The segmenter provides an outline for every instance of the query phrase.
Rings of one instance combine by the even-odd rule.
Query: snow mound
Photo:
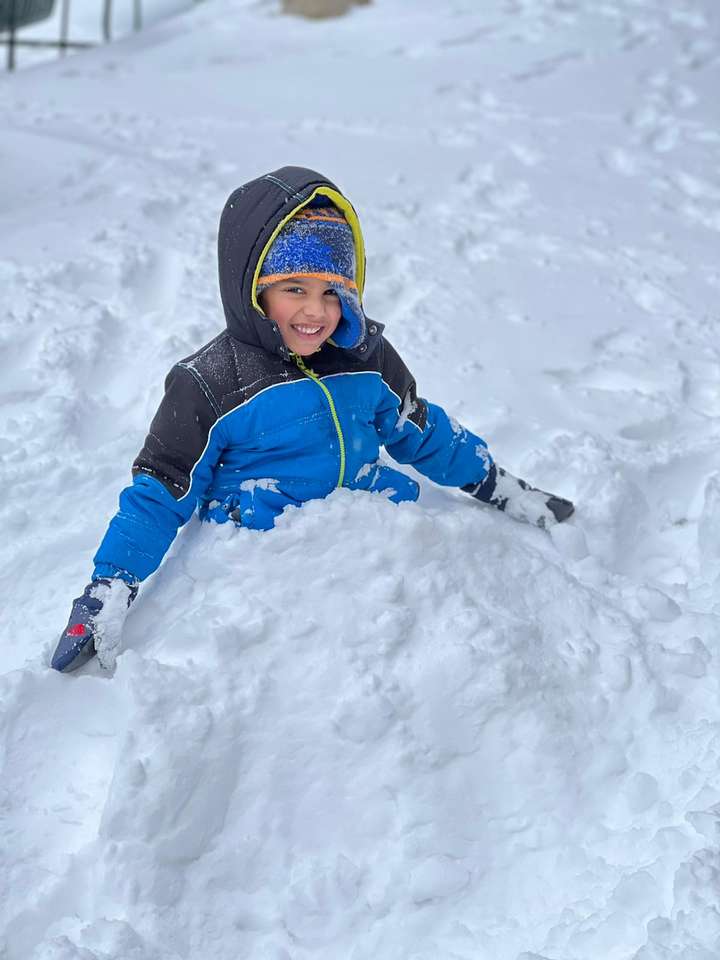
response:
[[[179,547],[130,610],[122,655],[111,683],[97,667],[76,678],[19,670],[2,681],[13,782],[5,784],[20,829],[8,857],[7,940],[11,958],[33,943],[38,909],[22,910],[31,884],[48,928],[33,957],[196,956],[213,937],[222,947],[280,957],[295,947],[316,956],[395,956],[398,924],[406,949],[444,952],[471,941],[507,959],[539,939],[581,957],[586,944],[626,942],[640,926],[665,914],[668,878],[677,870],[677,897],[698,872],[718,793],[701,787],[698,770],[718,736],[697,720],[694,703],[718,692],[707,649],[696,639],[672,649],[654,640],[645,620],[627,613],[621,590],[600,592],[577,579],[541,531],[509,525],[506,518],[460,495],[448,494],[442,509],[343,492],[282,516],[273,535],[191,522]],[[674,621],[679,637],[691,629],[682,616]],[[660,941],[664,921],[656,920],[651,944]],[[25,742],[46,748],[23,755]],[[79,927],[90,912],[99,922]]]

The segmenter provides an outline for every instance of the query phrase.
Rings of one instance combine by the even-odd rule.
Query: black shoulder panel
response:
[[[197,381],[210,398],[218,417],[222,416],[251,398],[266,387],[291,380],[301,379],[303,375],[295,365],[287,362],[277,355],[268,354],[264,349],[240,342],[225,331],[195,354],[179,362]]]
[[[165,380],[165,393],[151,425],[143,447],[133,464],[132,471],[133,475],[143,474],[151,476],[160,481],[177,500],[189,490],[192,469],[205,448],[210,430],[217,417],[213,404],[198,382],[181,364],[176,364]]]
[[[166,378],[164,396],[153,420],[144,445],[133,465],[133,475],[146,474],[160,480],[176,500],[186,494],[190,487],[192,470],[204,452],[211,429],[217,420],[268,386],[293,379],[301,379],[304,375],[295,367],[261,349],[241,344],[225,331],[195,353],[176,364]]]
[[[423,431],[427,422],[427,407],[425,401],[417,396],[415,379],[391,343],[383,336],[382,340],[381,363],[381,374],[384,381],[387,385],[400,399],[400,412]]]

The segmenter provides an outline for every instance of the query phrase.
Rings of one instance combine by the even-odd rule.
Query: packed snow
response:
[[[720,955],[720,599],[720,165],[720,6],[713,0],[378,0],[336,20],[312,23],[280,15],[275,1],[210,1],[131,38],[0,77],[0,426],[2,631],[0,641],[0,955],[4,960],[716,960]],[[270,534],[190,522],[131,609],[114,673],[94,664],[71,676],[49,670],[49,659],[157,406],[168,369],[222,329],[215,260],[216,222],[227,194],[244,181],[289,162],[316,167],[338,183],[358,209],[369,251],[366,311],[381,321],[417,378],[419,392],[485,438],[500,465],[578,505],[574,519],[546,534],[423,479],[420,501],[395,507],[382,497],[344,491],[284,515]]]

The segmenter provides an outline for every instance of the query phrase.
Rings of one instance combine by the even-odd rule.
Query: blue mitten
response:
[[[97,654],[101,665],[108,670],[114,666],[116,654],[119,647],[122,628],[128,608],[137,595],[138,587],[118,578],[100,578],[87,585],[81,597],[74,600],[68,624],[60,638],[52,658],[51,667],[62,672],[69,672],[79,668]]]
[[[514,519],[530,523],[546,529],[568,519],[574,512],[574,506],[571,501],[540,490],[493,464],[486,478],[479,484],[469,484],[461,488],[477,499],[506,513]]]

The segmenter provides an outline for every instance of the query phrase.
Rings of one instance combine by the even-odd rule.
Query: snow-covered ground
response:
[[[136,29],[153,25],[173,14],[187,10],[200,0],[109,0],[109,15],[107,27],[111,39],[116,40],[131,33]],[[60,55],[58,49],[42,46],[24,46],[24,41],[57,43],[62,36],[63,0],[55,0],[52,14],[43,20],[21,28],[17,32],[17,38],[20,43],[15,52],[15,69],[23,69],[48,61],[57,60]],[[107,0],[68,0],[66,39],[71,42],[95,45],[105,41],[105,8]],[[0,49],[0,71],[5,70],[7,62],[7,48],[3,45]],[[16,0],[21,8],[24,0]],[[61,56],[70,56],[71,50]],[[139,23],[135,20],[138,12]]]
[[[309,23],[279,16],[275,2],[209,2],[120,43],[0,78],[0,482],[2,626],[0,648],[0,958],[8,960],[719,960],[720,954],[720,343],[720,6],[713,0],[380,0],[336,21]],[[54,674],[47,661],[139,448],[171,364],[217,333],[223,323],[216,286],[215,235],[221,204],[237,184],[287,162],[317,167],[340,184],[360,211],[369,253],[367,304],[416,374],[420,391],[487,439],[500,464],[577,502],[577,519],[549,537],[426,481],[419,503],[400,506],[347,490],[284,516],[270,535],[190,523],[131,611],[116,673]]]

